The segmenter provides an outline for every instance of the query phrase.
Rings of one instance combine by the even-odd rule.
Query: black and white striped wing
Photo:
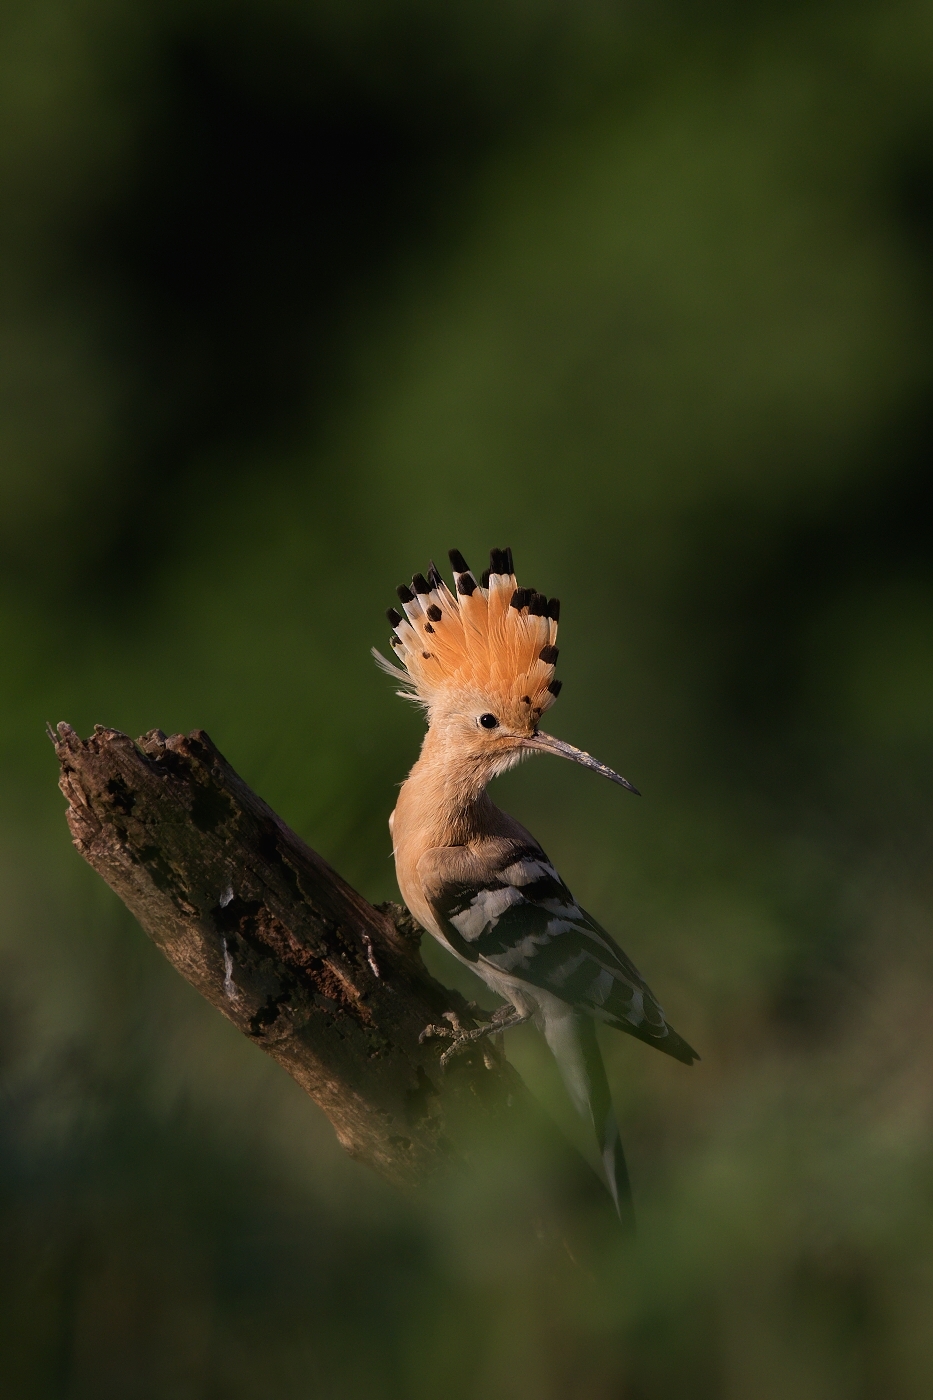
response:
[[[437,891],[432,901],[452,948],[468,959],[551,992],[562,1000],[689,1063],[697,1056],[667,1024],[661,1007],[629,958],[608,934],[576,902],[542,850],[528,847],[510,850],[492,869],[485,869],[482,884],[469,878],[449,883]]]

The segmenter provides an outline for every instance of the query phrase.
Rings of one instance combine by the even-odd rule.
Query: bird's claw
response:
[[[433,1024],[426,1027],[419,1036],[419,1044],[433,1037],[449,1038],[453,1043],[442,1053],[440,1060],[441,1067],[445,1069],[454,1056],[469,1048],[477,1042],[502,1031],[527,1019],[527,1015],[518,1012],[511,1005],[506,1005],[493,1012],[487,1024],[471,1029],[466,1029],[462,1026],[457,1011],[448,1011],[443,1014],[448,1026]],[[484,1045],[484,1058],[487,1068],[492,1068],[488,1051]]]
[[[434,1037],[451,1037],[463,1032],[456,1012],[445,1012],[443,1016],[454,1024],[446,1026],[430,1024],[424,1028],[419,1037],[419,1045],[427,1040]]]
[[[433,1037],[448,1038],[453,1042],[443,1053],[440,1060],[441,1066],[445,1068],[453,1056],[466,1048],[485,1033],[485,1027],[477,1030],[468,1030],[462,1026],[457,1012],[449,1011],[442,1014],[449,1025],[429,1024],[419,1035],[419,1044]]]

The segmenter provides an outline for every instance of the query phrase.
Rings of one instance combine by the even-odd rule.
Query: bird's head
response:
[[[450,551],[456,591],[452,593],[432,563],[427,576],[419,574],[397,590],[404,614],[393,608],[387,614],[393,628],[392,645],[404,671],[373,650],[378,664],[402,684],[399,693],[424,705],[435,746],[471,774],[479,787],[535,752],[553,753],[591,768],[636,794],[632,784],[584,751],[540,731],[541,716],[555,703],[562,683],[555,678],[559,601],[516,584],[510,549],[491,551],[490,567],[477,581],[459,551]]]

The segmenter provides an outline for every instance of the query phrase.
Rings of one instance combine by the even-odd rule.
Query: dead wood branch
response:
[[[115,891],[173,966],[242,1032],[280,1063],[327,1114],[344,1148],[402,1188],[419,1185],[469,1157],[472,1141],[493,1126],[515,1136],[515,1148],[548,1163],[549,1195],[560,1180],[560,1194],[604,1198],[595,1176],[537,1109],[514,1070],[488,1043],[463,1057],[445,1074],[438,1065],[443,1042],[418,1040],[423,1028],[452,1011],[470,1024],[465,1002],[429,976],[418,953],[418,931],[399,907],[372,907],[273,813],[236,774],[203,731],[167,737],[156,729],[134,743],[126,734],[100,727],[84,742],[67,723],[49,733],[55,744],[74,845]]]

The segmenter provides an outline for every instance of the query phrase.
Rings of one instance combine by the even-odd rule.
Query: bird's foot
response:
[[[449,1038],[453,1043],[442,1053],[440,1064],[445,1069],[452,1058],[481,1040],[527,1021],[531,1013],[521,1012],[509,1004],[499,1008],[493,1013],[488,1023],[473,1029],[465,1029],[461,1024],[457,1012],[449,1011],[444,1013],[444,1018],[449,1024],[445,1026],[435,1024],[427,1026],[419,1036],[419,1044],[433,1037]],[[484,1052],[487,1067],[491,1067],[488,1057]]]

